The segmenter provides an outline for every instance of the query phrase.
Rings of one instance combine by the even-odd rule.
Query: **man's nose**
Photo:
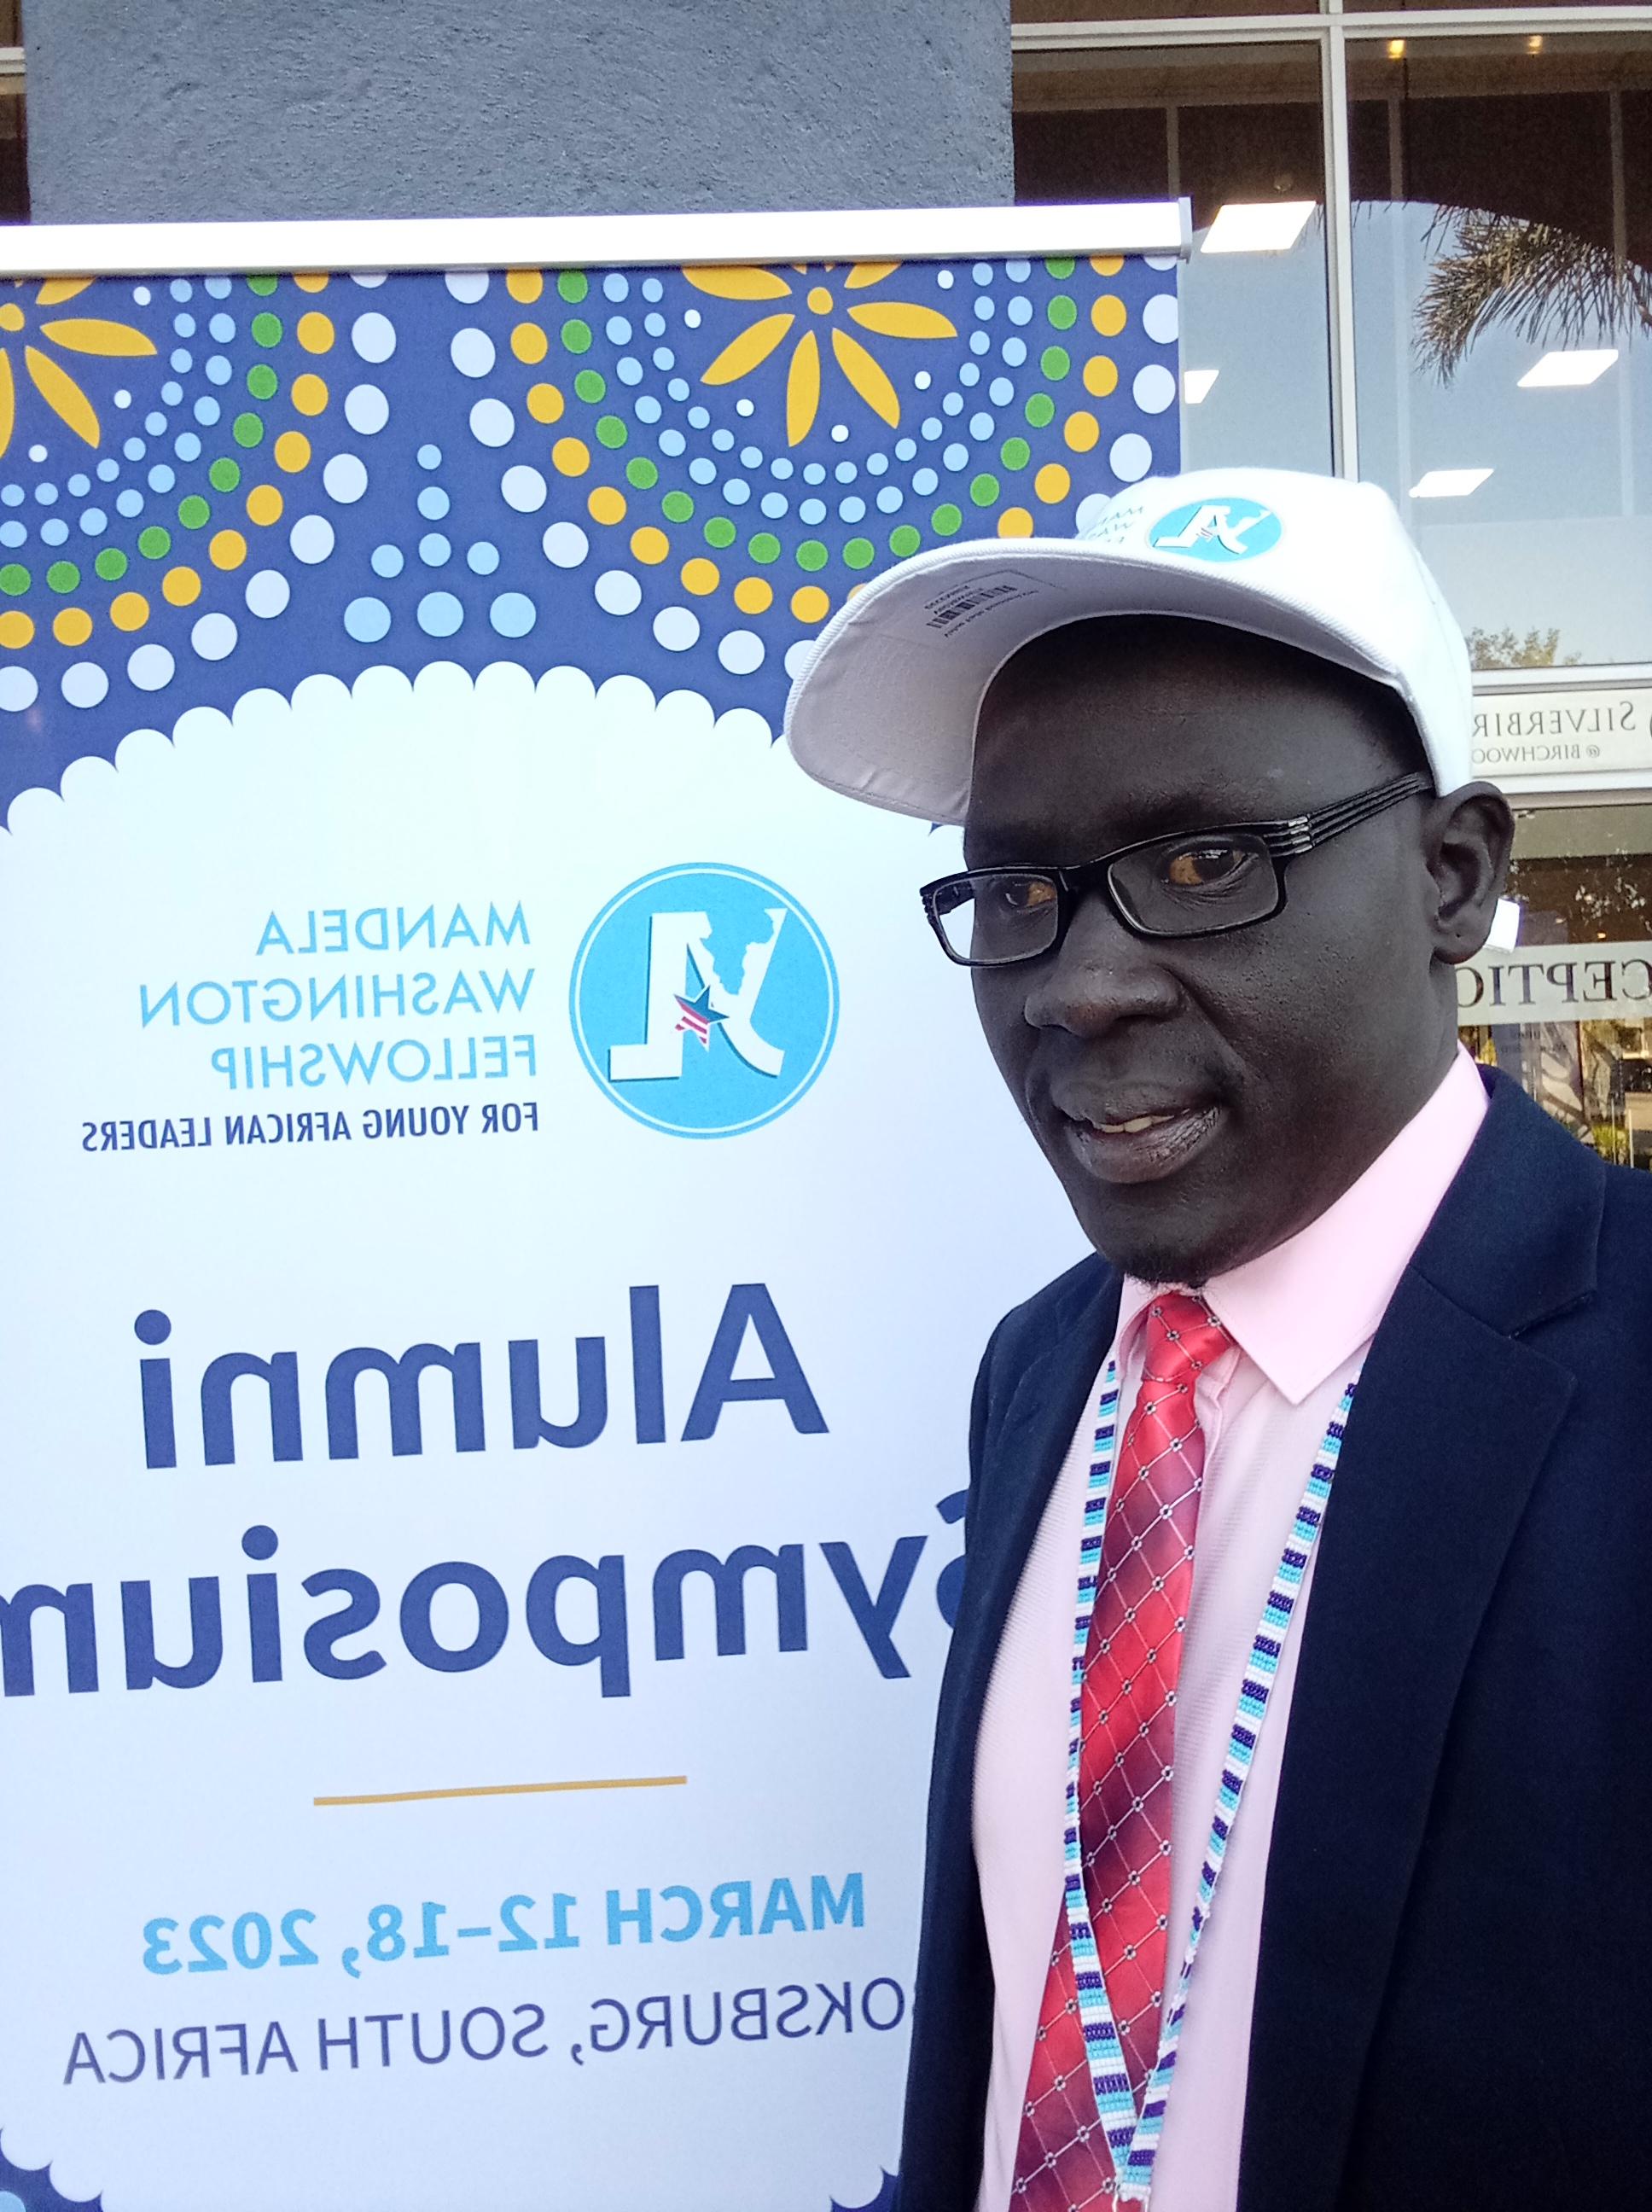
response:
[[[1135,936],[1121,924],[1103,893],[1096,890],[1083,898],[1056,952],[1042,968],[1024,1004],[1024,1019],[1036,1029],[1062,1029],[1082,1037],[1100,1037],[1122,1020],[1163,1018],[1175,1012],[1181,1000],[1180,985],[1164,963],[1160,944]]]

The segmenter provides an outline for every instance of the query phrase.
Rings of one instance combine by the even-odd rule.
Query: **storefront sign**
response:
[[[1587,783],[1593,776],[1652,773],[1652,685],[1631,684],[1616,687],[1594,687],[1564,690],[1482,691],[1477,696],[1473,737],[1473,764],[1476,774],[1503,785],[1527,779]]]
[[[1465,1024],[1500,1024],[1592,1020],[1645,1020],[1652,1017],[1652,942],[1628,942],[1577,946],[1536,946],[1505,951],[1487,950],[1456,969],[1459,1019]]]
[[[957,1597],[969,1383],[999,1313],[1077,1255],[1078,1234],[999,1085],[914,896],[957,840],[832,798],[775,743],[787,684],[830,611],[888,562],[963,535],[1072,530],[1089,502],[1177,461],[1175,261],[1128,257],[1105,211],[1022,210],[987,241],[960,217],[881,217],[882,258],[708,220],[691,252],[574,254],[558,225],[443,231],[465,266],[359,275],[347,233],[185,235],[167,274],[20,281],[0,320],[0,985],[4,1481],[0,1489],[0,2208],[114,2212],[819,2212],[885,2204],[898,2136],[932,1699]],[[101,234],[64,255],[130,270],[151,234]]]

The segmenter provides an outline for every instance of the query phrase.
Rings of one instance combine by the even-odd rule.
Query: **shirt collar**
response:
[[[1488,1103],[1473,1060],[1460,1046],[1447,1073],[1426,1103],[1351,1186],[1309,1225],[1268,1252],[1206,1282],[1200,1293],[1241,1348],[1288,1401],[1296,1406],[1370,1340],[1412,1255],[1474,1140]],[[1121,1297],[1118,1340],[1122,1343],[1161,1286],[1126,1277]]]

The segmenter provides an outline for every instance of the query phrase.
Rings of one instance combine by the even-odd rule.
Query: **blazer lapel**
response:
[[[1239,2194],[1240,2212],[1330,2212],[1338,2201],[1366,2061],[1459,1686],[1509,1547],[1575,1385],[1570,1373],[1516,1336],[1591,1292],[1604,1179],[1599,1163],[1509,1085],[1499,1082],[1482,1133],[1383,1318],[1363,1372],[1321,1540],[1290,1723],[1266,1887]]]

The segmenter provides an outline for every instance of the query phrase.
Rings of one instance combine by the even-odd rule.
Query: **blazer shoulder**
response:
[[[1092,1252],[1005,1314],[992,1334],[982,1364],[982,1380],[993,1390],[1011,1387],[1021,1372],[1049,1346],[1069,1333],[1077,1319],[1092,1308],[1117,1279],[1114,1268]]]

